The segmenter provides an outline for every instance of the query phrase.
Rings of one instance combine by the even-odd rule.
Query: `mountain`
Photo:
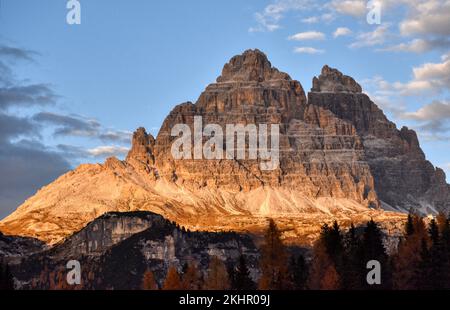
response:
[[[279,226],[287,243],[308,244],[314,241],[322,224],[337,219],[345,226],[352,222],[359,224],[372,218],[393,234],[398,233],[405,218],[404,212],[412,209],[425,214],[450,210],[450,188],[441,169],[435,168],[425,158],[414,131],[404,128],[399,130],[368,97],[354,79],[325,65],[320,75],[313,79],[313,87],[307,98],[301,84],[272,66],[265,54],[258,50],[247,50],[241,55],[235,56],[226,64],[216,82],[208,85],[195,103],[187,102],[176,106],[165,119],[156,139],[140,127],[133,135],[132,147],[125,161],[110,157],[104,164],[83,165],[59,178],[39,191],[0,223],[0,230],[7,234],[34,237],[53,245],[80,230],[96,218],[107,212],[150,211],[195,231],[218,231],[259,232],[266,227],[268,218],[273,218]],[[177,137],[170,134],[176,124],[185,124],[195,133],[194,117],[202,117],[203,128],[208,124],[217,124],[225,131],[228,124],[279,124],[279,164],[272,170],[262,169],[266,162],[260,159],[175,159],[172,155],[172,146]]]

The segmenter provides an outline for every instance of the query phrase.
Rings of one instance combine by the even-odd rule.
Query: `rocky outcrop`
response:
[[[19,289],[48,289],[52,283],[65,282],[65,277],[58,279],[58,275],[67,273],[66,265],[69,260],[78,260],[82,268],[81,272],[83,289],[142,289],[142,276],[146,270],[152,271],[158,283],[161,287],[169,267],[174,265],[180,272],[187,263],[195,262],[199,271],[206,275],[210,259],[214,256],[220,259],[228,266],[236,266],[240,255],[245,255],[251,275],[255,280],[258,276],[258,267],[257,263],[259,254],[252,239],[247,235],[243,235],[230,232],[226,233],[192,232],[186,230],[156,214],[149,212],[129,212],[125,213],[108,213],[90,223],[86,228],[51,249],[28,257],[17,263],[10,266]]]
[[[320,77],[313,77],[313,83],[312,92],[327,92],[338,93],[342,92],[357,93],[361,93],[362,89],[360,85],[351,77],[344,75],[339,71],[337,69],[331,68],[326,64],[322,69]]]
[[[425,214],[435,213],[441,211],[448,212],[450,208],[450,188],[446,181],[442,170],[433,166],[426,158],[420,147],[416,133],[406,127],[398,129],[370,99],[366,94],[361,93],[361,88],[354,80],[343,75],[335,69],[325,66],[322,70],[322,74],[313,80],[313,87],[308,96],[308,104],[319,106],[331,111],[339,118],[350,122],[356,129],[358,135],[362,139],[365,158],[370,167],[370,171],[374,178],[376,191],[385,208],[406,211],[410,210]]]

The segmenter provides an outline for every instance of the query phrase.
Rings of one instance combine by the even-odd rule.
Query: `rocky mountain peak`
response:
[[[361,93],[362,89],[360,85],[351,77],[343,74],[338,70],[325,65],[322,69],[321,73],[319,77],[313,77],[313,83],[312,92],[340,92]]]
[[[154,164],[154,159],[153,150],[155,143],[154,137],[146,132],[145,128],[141,127],[134,132],[132,140],[132,145],[131,149],[128,154],[126,159],[128,162],[133,159],[137,160],[146,164]]]
[[[243,54],[234,56],[223,68],[222,73],[217,79],[218,83],[237,81],[249,81],[260,82],[274,80],[291,80],[289,75],[280,71],[272,66],[266,55],[258,49],[246,50]]]

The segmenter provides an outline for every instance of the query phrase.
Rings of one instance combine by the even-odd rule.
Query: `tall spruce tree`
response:
[[[366,280],[363,286],[367,289],[383,289],[390,288],[391,284],[391,270],[390,265],[386,251],[383,242],[383,237],[382,232],[376,223],[371,219],[367,224],[364,230],[361,243],[361,254],[362,260],[365,266],[370,260],[375,260],[379,262],[381,266],[381,285],[369,285]]]
[[[264,238],[264,243],[261,248],[261,253],[260,266],[262,274],[259,283],[259,289],[271,289],[276,290],[289,288],[288,259],[287,252],[285,247],[281,240],[281,233],[278,229],[274,221],[270,219],[268,228],[266,231]]]
[[[228,273],[231,273],[232,289],[239,290],[255,290],[256,286],[255,282],[251,279],[250,272],[247,266],[247,263],[244,255],[240,254],[239,261],[235,269],[231,269],[234,271]]]

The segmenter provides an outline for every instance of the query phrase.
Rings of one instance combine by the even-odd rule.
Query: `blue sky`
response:
[[[0,0],[0,61],[9,69],[8,84],[24,86],[41,85],[48,96],[35,98],[33,103],[10,104],[0,110],[6,117],[15,116],[17,122],[33,120],[34,135],[24,130],[10,135],[7,141],[9,146],[41,147],[54,156],[65,155],[58,170],[47,170],[47,177],[37,178],[26,193],[17,193],[18,198],[0,196],[8,206],[0,204],[0,208],[12,210],[10,206],[52,179],[52,175],[83,162],[97,162],[112,154],[123,156],[126,150],[130,133],[140,126],[155,134],[167,114],[178,103],[196,100],[203,89],[219,75],[223,65],[233,56],[251,48],[258,48],[266,53],[273,65],[300,81],[307,92],[310,88],[313,76],[318,75],[323,65],[328,64],[355,78],[372,98],[399,127],[406,125],[418,131],[422,147],[433,164],[440,166],[450,175],[450,160],[447,154],[450,142],[450,107],[449,103],[450,73],[450,3],[445,1],[394,0],[379,0],[374,3],[381,6],[381,24],[369,25],[366,20],[367,0],[335,0],[323,1],[291,0],[165,1],[81,0],[81,25],[66,24],[66,0],[52,1]]]

